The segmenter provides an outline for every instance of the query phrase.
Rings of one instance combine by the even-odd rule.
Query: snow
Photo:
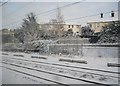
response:
[[[38,69],[51,72],[59,74],[65,75],[73,77],[74,76],[75,78],[79,78],[87,80],[93,80],[99,82],[110,84],[117,84],[118,82],[118,80],[113,78],[102,76],[101,77],[96,75],[92,76],[93,75],[85,73],[83,72],[88,72],[100,74],[105,75],[116,77],[118,77],[118,74],[114,74],[102,72],[98,71],[88,70],[76,68],[65,67],[56,65],[51,65],[53,64],[57,64],[69,66],[80,67],[95,69],[110,71],[114,72],[118,72],[118,67],[107,67],[107,63],[110,62],[114,63],[118,63],[118,58],[113,58],[97,57],[83,57],[75,56],[74,59],[72,55],[71,57],[69,56],[50,55],[40,55],[37,53],[33,53],[29,54],[25,53],[17,53],[7,52],[9,54],[8,56],[6,55],[3,56],[4,59],[11,58],[24,59],[32,61],[36,61],[41,62],[50,63],[50,65],[48,64],[37,63],[39,67],[35,66],[34,62],[25,63],[24,61],[21,65],[20,63],[20,65],[36,69]],[[28,73],[29,72],[32,74],[34,74],[38,76],[43,76],[41,77],[47,78],[53,80],[57,80],[59,82],[73,84],[73,80],[72,78],[70,82],[70,79],[68,79],[61,77],[50,75],[49,74],[47,75],[43,73],[39,73],[34,71],[29,71],[30,70],[26,71],[25,69],[20,69],[9,65],[5,65],[5,66],[20,70],[25,71]],[[60,62],[59,60],[60,58],[69,59],[79,60],[83,60],[87,61],[87,64],[76,63],[64,62]],[[46,58],[48,59],[43,59],[31,58],[31,56],[47,57]],[[76,84],[76,83],[80,84],[84,84],[84,82],[76,81],[76,79],[74,83]],[[81,74],[76,72],[76,73],[73,71],[70,70],[73,70],[82,71]],[[24,55],[24,57],[17,57],[13,55],[18,55],[16,54],[20,55]],[[57,70],[55,69],[56,67],[60,69]],[[4,72],[4,79],[6,75]],[[42,68],[39,68],[41,64]],[[5,51],[4,53],[6,53]],[[33,83],[32,81],[31,83]],[[65,70],[66,69],[68,70]],[[88,78],[85,78],[86,77]]]
[[[0,67],[0,81],[0,85],[2,85],[2,67]],[[0,62],[0,66],[2,65]]]
[[[70,84],[87,84],[87,83],[82,81],[76,80],[75,79],[73,83],[73,79],[63,77],[55,75],[53,75],[46,73],[36,71],[32,70],[30,70],[23,68],[16,67],[9,65],[4,64],[5,67],[9,67],[13,69],[16,69],[18,72],[19,70],[24,72],[27,73],[34,75],[39,76],[43,78],[50,79],[48,80],[53,80],[57,82],[59,82],[65,84],[69,83]],[[4,77],[7,75],[3,76]],[[55,83],[54,82],[54,84],[55,84]]]
[[[3,68],[3,83],[5,83],[5,84],[43,84],[46,83],[46,84],[55,84],[50,82],[49,82],[45,80],[39,79],[34,77],[30,77],[30,76],[23,74],[5,68]],[[43,82],[45,82],[43,83]],[[6,78],[7,77],[7,78]]]
[[[25,58],[23,59],[31,60],[31,55],[32,56],[37,56],[46,57],[47,59],[48,60],[36,59],[32,59],[32,60],[46,62],[52,63],[65,64],[66,66],[66,64],[70,66],[81,67],[91,68],[96,69],[106,70],[116,72],[118,72],[118,68],[116,67],[107,67],[107,63],[111,63],[110,62],[114,63],[118,63],[118,58],[110,58],[100,57],[102,58],[98,57],[89,57],[91,58],[87,57],[82,57],[82,58],[78,56],[77,56],[74,58],[65,57],[64,55],[64,57],[56,55],[40,55],[36,53],[31,54],[17,53],[20,54],[25,55]],[[83,60],[87,61],[87,64],[72,63],[67,62],[63,62],[57,61],[61,58],[65,59],[63,58],[70,59]],[[21,57],[16,57],[19,58]]]
[[[1,68],[2,64],[2,62],[1,64],[2,60],[1,56],[2,58],[1,53],[0,51],[0,86],[2,85],[2,66]]]
[[[93,80],[99,82],[103,81],[101,82],[103,83],[109,83],[107,84],[113,83],[111,84],[116,83],[118,83],[118,81],[115,77],[115,79],[113,79],[114,76],[111,77],[102,75],[94,75],[91,73],[90,73],[83,71],[75,71],[75,70],[62,67],[52,66],[51,65],[49,66],[48,64],[42,65],[44,64],[37,64],[33,62],[29,62],[17,61],[9,61],[10,63],[17,64],[20,66],[21,65],[25,67],[33,68],[34,69],[38,69],[36,70],[40,69],[41,71],[41,69],[45,71],[49,71],[53,73],[61,74],[62,72],[62,75],[66,75],[78,78],[83,78],[81,79],[90,80],[88,81],[92,80],[93,82]]]

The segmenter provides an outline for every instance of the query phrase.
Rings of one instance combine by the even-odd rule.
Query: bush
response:
[[[118,43],[119,42],[120,32],[120,21],[116,21],[112,22],[108,25],[102,28],[104,29],[101,31],[99,36],[100,38],[98,41],[98,43]]]

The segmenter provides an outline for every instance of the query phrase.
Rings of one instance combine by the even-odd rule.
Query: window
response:
[[[70,28],[70,25],[68,25],[68,28]]]
[[[114,11],[111,12],[111,17],[114,17]]]
[[[101,18],[103,18],[103,13],[101,13]]]
[[[74,28],[74,25],[72,25],[72,28]]]

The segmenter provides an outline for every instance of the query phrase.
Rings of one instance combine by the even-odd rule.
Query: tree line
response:
[[[49,22],[41,25],[37,23],[37,18],[34,13],[30,13],[30,15],[29,13],[25,19],[24,18],[21,26],[22,27],[18,27],[20,28],[14,30],[14,41],[19,43],[23,43],[23,44],[28,42],[44,39],[50,39],[60,37],[65,37],[69,35],[67,34],[73,34],[72,30],[68,30],[67,32],[63,31],[64,27],[63,29],[64,22],[65,23],[63,18],[62,16],[58,16],[58,19],[53,19]],[[93,30],[90,30],[92,29],[88,26],[85,26],[81,28],[81,36],[78,35],[78,37],[84,37],[97,36],[98,40],[97,42],[100,43],[117,43],[119,42],[120,32],[120,21],[114,21],[109,24],[103,27],[102,31],[96,34]],[[8,42],[9,37],[12,37],[10,36],[3,36],[3,42]],[[50,25],[52,25],[53,30],[51,32],[48,30],[46,29],[50,28]],[[7,37],[7,39],[5,38]],[[5,41],[6,40],[8,41]]]

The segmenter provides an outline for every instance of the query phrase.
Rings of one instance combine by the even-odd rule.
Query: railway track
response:
[[[39,76],[31,74],[24,72],[13,69],[8,67],[2,66],[0,66],[0,67],[8,69],[16,72],[19,73],[27,75],[33,77],[44,80],[51,82],[53,82],[53,83],[58,85],[59,86],[68,86],[70,85],[66,85],[59,82],[54,81],[49,79],[43,78]],[[50,86],[49,84],[48,86]]]
[[[44,64],[57,66],[71,68],[76,68],[80,69],[89,70],[97,71],[107,73],[116,74],[120,74],[120,72],[107,71],[105,70],[95,69],[82,67],[78,67],[72,66],[61,64],[51,63],[38,61],[29,60],[17,58],[8,58],[10,59],[14,59],[22,61],[31,62]],[[93,73],[93,74],[102,75],[102,74]],[[118,78],[120,77],[116,77],[114,78]],[[115,76],[110,76],[113,77]],[[76,71],[77,71],[77,70],[76,69]]]
[[[32,70],[32,71],[42,72],[42,73],[51,74],[53,77],[54,75],[56,76],[56,75],[60,77],[64,77],[64,78],[69,80],[72,79],[71,81],[76,81],[77,80],[78,82],[80,81],[81,82],[81,81],[87,83],[87,84],[92,84],[96,86],[101,86],[102,85],[102,86],[112,86],[108,84],[98,83],[98,82],[90,81],[90,80],[78,79],[78,78],[70,77],[71,76],[61,75],[61,74],[56,74],[57,73],[47,72],[47,71],[43,71],[38,69],[30,68],[30,67],[24,67],[24,66],[20,66],[15,64],[10,64],[10,63],[3,62],[4,64],[11,65],[11,66],[14,66],[15,68],[18,67],[18,69],[13,69],[13,68],[5,67],[4,65],[3,67],[7,68],[8,69],[9,69],[20,73],[25,74],[33,77],[36,77],[36,78],[44,79],[44,80],[50,81],[60,85],[63,85],[63,86],[69,86],[69,85],[67,85],[66,83],[63,83],[59,81],[53,80],[52,79],[41,78],[41,77],[39,77],[38,75],[35,76],[34,74],[28,73],[28,71],[27,70]],[[20,68],[24,68],[26,72],[21,71]],[[19,70],[18,70],[19,69]],[[26,72],[27,72],[27,73]],[[79,84],[80,84],[80,83]]]
[[[76,66],[78,67],[74,66],[73,66],[62,64],[52,63],[46,62],[36,61],[23,59],[17,58],[11,58],[9,59],[14,59],[21,60],[34,62],[39,63],[47,64],[60,66],[64,67],[75,68],[81,69],[90,70],[102,72],[111,73],[116,74],[120,74],[120,72],[115,72],[107,70],[98,69],[92,68],[80,67]]]
[[[37,63],[38,62],[33,62],[28,60],[19,59],[15,58],[10,58],[12,59],[5,59],[7,60],[3,59],[3,63],[4,63],[12,65],[17,66],[19,65],[18,64],[23,66],[21,67],[26,67],[25,66],[28,68],[30,67],[31,68],[35,68],[35,70],[40,71],[41,71],[40,69],[44,70],[44,72],[47,71],[47,74],[49,70],[49,73],[55,74],[59,74],[61,77],[61,72],[62,74],[62,76],[74,79],[81,80],[83,81],[92,83],[102,85],[109,85],[105,83],[106,82],[107,82],[106,80],[114,80],[118,79],[118,77],[110,76],[103,75],[94,73],[80,71],[67,69],[66,68],[56,67],[52,66],[52,64],[46,63],[41,63],[37,64]],[[99,79],[97,82],[96,79]],[[101,80],[105,80],[105,81],[104,83],[104,81]],[[15,63],[13,64],[10,63]],[[20,67],[22,66],[19,66]],[[76,78],[73,78],[74,77]],[[89,79],[86,79],[87,78]],[[92,79],[94,80],[91,80]]]

